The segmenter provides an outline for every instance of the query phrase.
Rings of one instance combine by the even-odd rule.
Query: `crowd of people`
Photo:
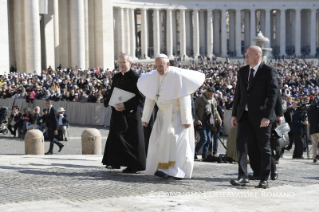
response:
[[[0,76],[0,98],[3,99],[9,98],[24,99],[28,102],[37,99],[47,99],[57,101],[104,103],[104,98],[109,92],[111,88],[111,80],[114,74],[118,72],[118,64],[115,64],[115,68],[111,71],[98,68],[86,70],[82,70],[77,68],[61,68],[61,66],[56,69],[49,68],[45,70],[40,74],[35,73],[22,73],[12,72],[7,75]],[[279,81],[283,98],[292,97],[286,102],[293,102],[293,101],[310,103],[315,97],[319,95],[319,69],[317,61],[306,62],[305,60],[270,60],[269,64],[274,67],[277,71]],[[238,60],[237,62],[210,60],[205,59],[197,63],[178,62],[178,67],[197,71],[204,73],[206,77],[204,84],[194,94],[194,99],[201,96],[204,91],[207,87],[214,87],[218,105],[224,109],[231,110],[234,93],[237,81],[237,71],[246,64],[243,60]],[[154,64],[142,64],[136,63],[131,66],[139,75],[155,69]]]

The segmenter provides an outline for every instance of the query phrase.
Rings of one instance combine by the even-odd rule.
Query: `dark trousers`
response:
[[[261,127],[256,125],[252,125],[249,120],[248,116],[248,112],[245,111],[241,120],[238,124],[238,132],[236,142],[237,149],[238,155],[238,178],[247,178],[247,154],[249,154],[250,162],[252,168],[253,166],[256,171],[259,170],[259,173],[254,173],[259,175],[261,180],[268,180],[271,168],[271,150],[270,143],[271,129],[272,123],[267,127]]]
[[[302,133],[297,132],[293,132],[293,135],[295,144],[295,148],[293,153],[293,157],[299,158],[302,157],[303,153],[304,144],[304,140],[302,134]]]
[[[20,132],[19,128],[20,128],[22,127],[17,125],[17,124],[13,126],[10,124],[8,125],[8,129],[12,135],[16,135],[16,132],[18,128],[18,134],[20,137]],[[12,129],[13,127],[13,131]]]
[[[49,152],[53,152],[54,143],[58,145],[60,147],[64,145],[58,141],[55,137],[54,130],[48,129],[48,138],[50,142],[50,145]]]

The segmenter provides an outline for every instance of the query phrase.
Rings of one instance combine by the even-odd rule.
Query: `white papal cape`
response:
[[[157,169],[171,176],[182,178],[190,178],[192,174],[194,159],[194,135],[193,120],[191,112],[191,94],[197,90],[203,83],[205,79],[205,75],[196,71],[186,70],[170,66],[164,76],[159,75],[157,71],[155,70],[141,76],[138,81],[137,86],[140,91],[146,96],[143,114],[142,121],[149,122],[155,103],[156,103],[159,109],[157,115],[150,138],[149,143],[145,174],[153,176]],[[190,128],[185,129],[183,124],[191,124]]]

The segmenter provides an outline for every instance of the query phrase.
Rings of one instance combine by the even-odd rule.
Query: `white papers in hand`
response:
[[[123,103],[127,101],[136,96],[135,94],[115,87],[113,90],[112,95],[109,102],[109,105],[115,107],[116,104]]]

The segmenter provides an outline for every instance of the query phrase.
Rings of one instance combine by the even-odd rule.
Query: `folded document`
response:
[[[116,104],[123,103],[127,101],[136,96],[135,94],[115,87],[113,90],[112,95],[109,102],[109,105],[115,107]]]

